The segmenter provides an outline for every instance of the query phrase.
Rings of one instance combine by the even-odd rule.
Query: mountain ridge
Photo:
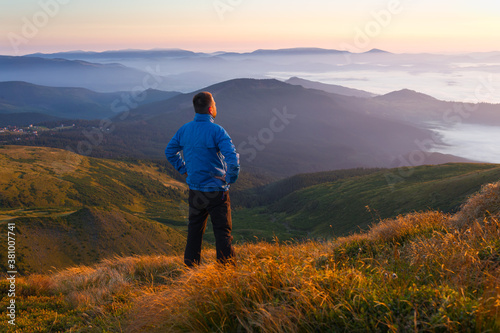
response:
[[[328,92],[342,95],[349,96],[364,98],[370,98],[376,96],[376,94],[357,89],[350,88],[338,85],[321,83],[316,81],[312,81],[304,79],[297,77],[292,77],[284,82],[295,85],[300,85],[306,88],[316,89],[321,90]]]
[[[22,81],[8,81],[6,82],[0,82],[0,114],[8,114],[18,123],[24,124],[26,126],[37,122],[22,122],[20,119],[25,112],[44,114],[50,117],[69,119],[73,120],[80,119],[88,120],[109,118],[116,115],[114,104],[123,104],[126,97],[131,98],[129,92],[123,92],[101,93],[84,88],[72,87],[51,87],[34,84]],[[134,100],[137,105],[147,104],[155,101],[168,99],[180,93],[177,92],[167,92],[151,89],[140,92],[141,98]],[[0,123],[0,126],[13,125]],[[15,120],[17,113],[20,118]]]
[[[407,102],[416,101],[439,101],[439,100],[431,96],[409,89],[405,89],[398,90],[396,91],[390,92],[386,94],[372,97],[379,100],[390,101],[403,101]]]
[[[422,149],[415,143],[427,140],[435,141],[432,130],[422,120],[429,115],[437,119],[443,118],[443,110],[452,106],[441,101],[417,104],[352,97],[329,93],[321,90],[308,89],[273,79],[259,80],[246,78],[224,81],[187,94],[180,94],[169,99],[142,105],[111,118],[113,130],[103,133],[103,140],[92,147],[92,155],[98,157],[109,157],[164,158],[163,152],[166,145],[175,132],[185,123],[193,120],[192,95],[201,90],[210,90],[217,101],[219,112],[216,122],[228,130],[240,155],[243,167],[253,173],[261,173],[282,177],[298,173],[361,167],[391,167],[398,156],[405,156],[414,151]],[[11,140],[7,143],[53,146],[57,148],[68,148],[78,152],[77,142],[89,141],[83,133],[94,131],[95,124],[83,125],[58,134],[48,132],[16,142]],[[446,156],[442,156],[442,162],[446,162]]]
[[[425,138],[427,131],[403,124],[394,124],[390,121],[378,119],[355,111],[360,103],[345,96],[331,94],[321,91],[316,91],[292,85],[273,79],[264,80],[246,79],[233,79],[201,89],[211,91],[220,111],[216,121],[229,131],[237,148],[241,148],[240,158],[247,167],[258,159],[268,165],[267,170],[274,168],[270,165],[277,158],[290,159],[283,154],[297,146],[296,152],[303,155],[307,150],[312,151],[322,148],[335,154],[335,158],[325,157],[325,153],[315,156],[316,164],[321,164],[320,160],[329,160],[328,165],[316,170],[310,167],[301,172],[318,171],[328,169],[367,166],[384,166],[383,155],[392,149],[394,153],[402,153],[407,149],[412,150],[413,140],[408,140],[408,135],[413,135],[417,138]],[[163,102],[138,108],[131,111],[130,116],[123,125],[128,127],[132,126],[132,119],[136,125],[141,118],[152,127],[162,124],[163,130],[173,133],[184,123],[191,121],[193,116],[191,101],[193,94],[184,94]],[[259,146],[250,144],[249,135],[259,137],[259,133],[270,127],[270,121],[277,115],[288,115],[289,119],[283,119],[283,130],[274,133],[264,149],[258,150]],[[390,132],[399,140],[386,140]],[[360,159],[359,164],[348,161]],[[377,147],[375,142],[385,141]],[[380,162],[368,162],[371,158]],[[380,146],[384,146],[385,153],[381,151]],[[309,159],[303,156],[302,163]],[[274,165],[283,165],[282,161]]]
[[[94,63],[83,60],[69,60],[58,58],[53,59],[49,58],[31,57],[0,56],[0,81],[23,81],[38,85],[62,87],[79,87],[101,92],[128,91],[137,86],[142,86],[146,77],[154,75],[145,71],[128,67],[122,64],[114,63],[108,64]],[[161,73],[154,73],[159,81],[161,78]]]

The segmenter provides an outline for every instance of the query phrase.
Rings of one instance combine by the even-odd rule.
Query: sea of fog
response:
[[[500,126],[490,126],[470,124],[459,124],[449,128],[433,128],[440,135],[444,145],[436,145],[432,151],[458,156],[481,162],[500,163]]]
[[[454,71],[432,72],[413,72],[410,68],[403,70],[385,69],[381,66],[380,70],[357,70],[322,72],[271,72],[267,75],[281,80],[286,80],[294,76],[313,81],[317,81],[328,84],[333,84],[366,91],[377,94],[384,94],[406,88],[432,96],[438,99],[446,101],[500,103],[500,74],[483,70],[458,68]]]

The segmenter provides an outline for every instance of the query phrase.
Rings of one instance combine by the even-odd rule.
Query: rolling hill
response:
[[[119,254],[128,255],[137,254],[176,253],[182,249],[187,215],[186,187],[181,178],[166,162],[142,161],[121,161],[86,157],[63,150],[37,147],[1,146],[0,151],[0,224],[15,223],[18,236],[19,269],[24,272],[39,272],[79,264],[88,264]],[[257,238],[269,240],[276,236],[282,240],[312,238],[327,238],[348,234],[367,227],[380,219],[393,218],[400,214],[430,209],[446,212],[456,211],[462,201],[486,183],[500,179],[500,166],[492,164],[449,164],[437,166],[423,166],[414,168],[411,175],[402,176],[399,169],[354,169],[298,175],[265,185],[246,174],[242,179],[243,183],[233,188],[233,235],[238,242]],[[214,241],[209,223],[205,238],[208,245]]]
[[[79,60],[68,60],[59,58],[55,59],[47,59],[36,57],[28,57],[0,56],[0,81],[25,81],[33,84],[60,87],[79,87],[101,92],[129,91],[138,86],[142,86],[145,78],[152,75],[144,71],[127,67],[118,63],[108,64],[93,63]],[[162,80],[159,76],[157,80]]]
[[[238,332],[242,331],[275,332],[385,332],[389,331],[420,332],[498,332],[500,328],[500,294],[498,289],[500,268],[500,182],[486,185],[465,202],[458,213],[450,215],[434,211],[409,214],[378,222],[365,232],[321,242],[252,242],[236,246],[237,265],[221,267],[215,260],[215,250],[206,252],[200,266],[186,270],[181,256],[155,255],[116,257],[91,265],[82,265],[45,274],[16,277],[16,329],[26,333],[45,331],[154,332]],[[5,296],[9,291],[11,280],[1,279],[0,289]],[[11,327],[6,319],[0,322],[0,330],[10,331]],[[0,301],[2,307],[10,306],[9,297],[3,297]]]
[[[173,172],[168,166],[152,162],[124,162],[89,158],[58,149],[3,146],[0,151],[0,224],[15,223],[18,237],[17,254],[20,258],[19,270],[23,272],[39,272],[84,263],[89,264],[101,259],[120,254],[177,253],[184,244],[184,235],[171,226],[185,226],[185,206],[183,202],[186,186],[168,175]],[[169,222],[170,227],[157,221]]]
[[[150,89],[142,92],[140,98],[132,100],[129,92],[99,93],[84,88],[61,88],[36,85],[25,82],[11,81],[9,82],[0,82],[0,117],[0,126],[15,125],[19,126],[33,124],[42,121],[52,120],[56,118],[73,119],[102,119],[116,116],[120,105],[124,105],[127,97],[131,100],[131,105],[136,106],[170,98],[179,93],[173,92],[167,92]],[[36,113],[40,115],[45,115],[45,119],[37,119],[32,113]],[[26,119],[26,112],[32,120]]]
[[[220,112],[216,121],[229,132],[240,154],[240,159],[244,169],[253,173],[269,174],[275,177],[284,177],[299,173],[358,167],[387,167],[399,155],[404,155],[418,148],[414,142],[432,137],[429,130],[363,113],[364,99],[339,95],[288,84],[275,80],[236,79],[217,84],[203,89],[213,92]],[[111,120],[113,131],[103,133],[103,140],[92,148],[92,155],[98,157],[113,157],[164,158],[164,148],[177,129],[185,123],[193,119],[192,100],[193,93],[176,96],[167,100],[147,104],[119,115]],[[83,133],[94,131],[95,123],[86,127],[77,127],[63,133],[43,133],[38,137],[19,143],[65,148],[69,147],[74,151],[78,151],[78,143],[88,141]]]
[[[240,155],[244,169],[255,174],[263,174],[281,178],[299,173],[362,167],[390,167],[408,165],[412,153],[423,149],[421,143],[428,149],[443,144],[434,129],[452,126],[452,120],[467,112],[469,116],[461,120],[468,123],[495,124],[500,106],[492,104],[482,104],[472,105],[440,101],[429,96],[407,89],[371,98],[356,98],[271,80],[235,79],[204,88],[214,93],[218,104],[219,112],[216,122],[224,126],[231,135]],[[145,104],[136,103],[128,105],[120,99],[117,107],[111,107],[113,94],[99,94],[79,89],[64,90],[19,83],[6,83],[27,91],[27,96],[41,95],[30,104],[18,98],[20,92],[12,94],[10,108],[51,109],[54,114],[68,116],[68,109],[81,110],[81,115],[97,108],[109,116],[110,111],[115,116],[103,126],[102,121],[76,123],[75,128],[62,131],[47,131],[34,136],[21,136],[4,137],[5,143],[55,147],[80,151],[82,143],[90,143],[93,147],[84,152],[96,157],[124,158],[129,157],[162,159],[165,146],[178,128],[193,118],[191,102],[193,93],[176,95],[168,99],[163,99],[169,93],[148,90]],[[469,161],[455,156],[434,153],[426,155],[425,160],[414,162],[410,165]]]
[[[330,238],[334,236],[344,236],[367,228],[382,219],[394,218],[398,215],[421,211],[434,210],[449,213],[457,211],[461,203],[487,183],[499,181],[500,177],[500,166],[495,164],[462,164],[458,163],[433,166],[420,166],[411,169],[410,174],[402,176],[399,169],[373,170],[344,170],[294,176],[256,189],[246,191],[244,202],[250,203],[254,208],[243,209],[235,212],[235,233],[247,239],[258,232],[259,237],[270,240],[274,234],[280,239],[301,238]]]
[[[124,256],[164,254],[177,254],[183,251],[185,244],[185,237],[181,232],[150,219],[142,217],[114,208],[91,207],[57,215],[53,213],[48,216],[31,212],[32,217],[21,217],[7,220],[16,224],[17,268],[22,274],[43,273],[78,265],[91,265],[104,259],[119,256]],[[6,250],[2,245],[2,251]]]

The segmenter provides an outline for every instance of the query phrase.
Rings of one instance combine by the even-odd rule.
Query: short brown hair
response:
[[[209,112],[209,107],[211,107],[213,103],[213,98],[211,93],[205,91],[197,94],[193,97],[193,105],[196,113],[204,114],[208,114]]]

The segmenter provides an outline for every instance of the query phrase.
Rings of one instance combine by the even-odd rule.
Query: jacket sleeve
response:
[[[222,129],[222,132],[219,141],[218,147],[222,155],[224,156],[227,167],[226,177],[225,181],[230,184],[235,182],[238,178],[240,170],[239,155],[236,151],[235,147],[230,137],[226,131]]]
[[[167,146],[165,150],[165,154],[168,160],[177,171],[181,174],[187,173],[185,162],[182,157],[180,151],[184,148],[180,146],[179,139],[179,130],[170,141]]]

